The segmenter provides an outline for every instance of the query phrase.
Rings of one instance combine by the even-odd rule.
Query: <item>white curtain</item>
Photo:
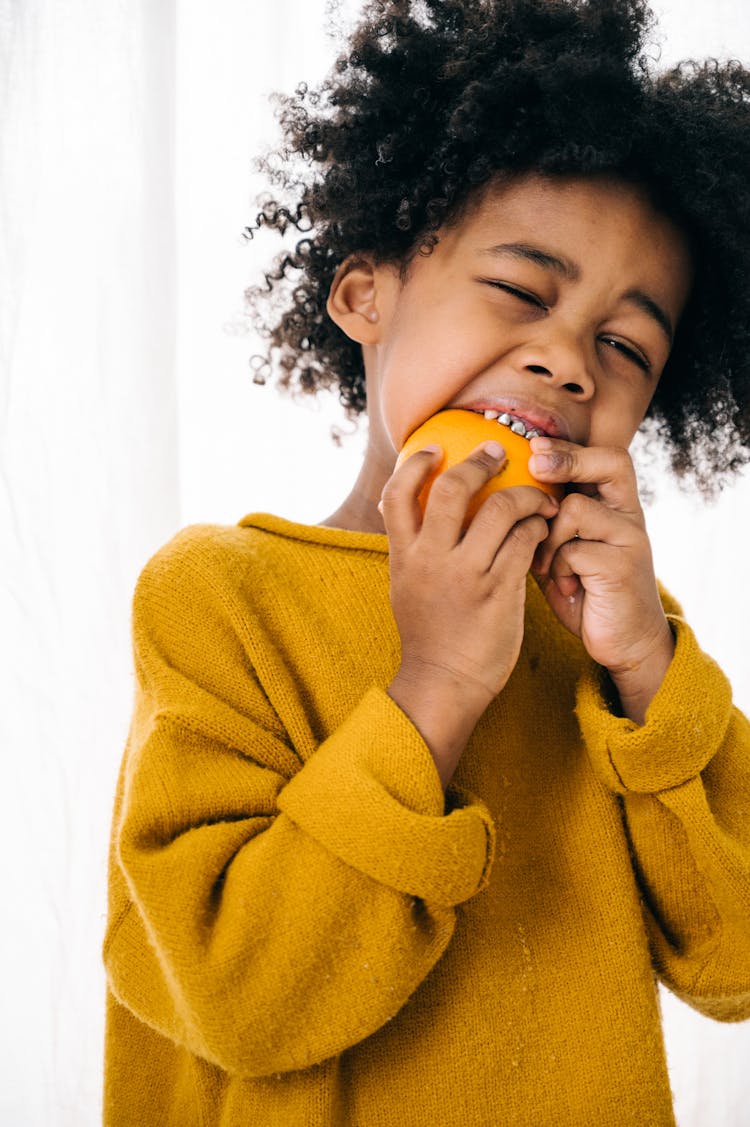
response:
[[[91,1127],[99,1122],[104,984],[100,955],[105,913],[106,852],[113,791],[133,697],[129,639],[130,598],[138,571],[150,554],[182,525],[196,521],[233,522],[253,508],[314,522],[335,508],[356,472],[363,433],[332,443],[329,427],[342,421],[333,401],[295,405],[249,380],[252,339],[241,334],[242,290],[258,273],[272,246],[261,239],[246,245],[240,233],[253,216],[250,159],[275,133],[267,93],[320,77],[334,54],[323,28],[330,0],[218,0],[209,7],[194,0],[0,0],[0,637],[3,911],[1,938],[0,1122],[17,1127]],[[739,704],[750,710],[750,661],[742,632],[750,620],[747,568],[750,482],[745,478],[709,508],[662,485],[649,517],[660,576],[682,601],[704,645],[731,674]],[[667,1038],[680,1127],[746,1124],[750,1024],[734,1027],[708,1022],[665,995]],[[732,53],[750,62],[750,16],[740,0],[662,0],[665,57]]]
[[[0,538],[1,766],[3,883],[0,1122],[10,1125],[93,1125],[99,1120],[102,1023],[102,978],[99,951],[103,923],[108,808],[129,707],[128,595],[142,558],[179,520],[175,343],[177,300],[174,207],[175,29],[172,5],[71,0],[1,0],[0,5],[0,363]]]

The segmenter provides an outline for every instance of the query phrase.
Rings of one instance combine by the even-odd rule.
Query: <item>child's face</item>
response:
[[[642,421],[669,353],[671,338],[690,290],[691,266],[686,240],[670,220],[655,211],[639,190],[619,182],[600,179],[547,180],[533,174],[491,189],[459,225],[443,232],[431,256],[417,256],[403,285],[394,266],[376,267],[374,333],[364,350],[368,379],[369,411],[374,431],[397,451],[414,428],[432,414],[449,406],[509,410],[550,433],[584,445],[628,447]]]

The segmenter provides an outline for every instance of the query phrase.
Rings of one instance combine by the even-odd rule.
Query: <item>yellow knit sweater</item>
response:
[[[399,643],[389,604],[386,537],[299,525],[258,514],[233,527],[193,526],[179,534],[148,563],[136,588],[133,625],[137,684],[134,717],[117,790],[112,834],[109,918],[104,950],[108,980],[104,1119],[107,1127],[503,1127],[640,1127],[673,1124],[654,973],[691,1004],[722,1021],[750,1016],[750,725],[732,706],[728,682],[664,596],[677,639],[676,657],[641,729],[607,710],[598,669],[559,624],[530,580],[524,646],[512,679],[480,720],[445,801],[431,757],[415,728],[384,691],[399,663]]]

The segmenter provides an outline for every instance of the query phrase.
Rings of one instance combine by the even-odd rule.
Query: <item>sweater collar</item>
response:
[[[333,528],[326,526],[304,524],[271,514],[262,512],[255,512],[247,515],[238,522],[239,527],[257,528],[290,539],[294,539],[313,543],[350,549],[388,553],[388,540],[385,534],[365,532]]]

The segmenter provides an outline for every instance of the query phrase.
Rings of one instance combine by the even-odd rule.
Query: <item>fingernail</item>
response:
[[[552,440],[545,436],[536,436],[531,441],[533,450],[550,450],[552,447]]]
[[[531,473],[548,471],[554,468],[554,458],[550,455],[534,453],[529,460],[529,469]]]
[[[382,497],[377,504],[376,508],[377,508],[378,512],[382,515],[383,511],[383,502]]]
[[[491,457],[497,460],[504,456],[504,450],[501,444],[493,439],[484,444],[483,450]]]

